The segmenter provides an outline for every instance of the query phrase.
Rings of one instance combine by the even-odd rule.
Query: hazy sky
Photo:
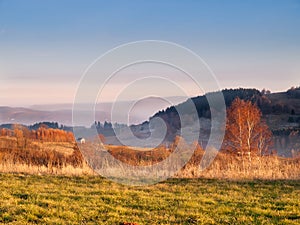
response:
[[[300,0],[267,1],[263,0],[240,1],[208,0],[204,1],[188,0],[183,1],[169,0],[135,0],[110,1],[38,0],[0,0],[0,105],[28,105],[32,104],[72,102],[79,80],[88,65],[105,52],[119,45],[129,42],[147,39],[163,40],[177,43],[190,49],[202,57],[214,72],[222,88],[239,87],[255,87],[259,89],[266,88],[272,91],[281,91],[300,84]],[[115,83],[115,89],[122,89],[122,83]],[[166,95],[177,94],[166,91]],[[103,100],[110,100],[108,94]]]

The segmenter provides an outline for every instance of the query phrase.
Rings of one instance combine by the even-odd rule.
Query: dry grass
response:
[[[206,170],[201,171],[198,165],[192,164],[188,164],[183,170],[179,172],[177,176],[180,177],[190,178],[197,177],[209,178],[230,179],[236,180],[239,179],[263,179],[272,180],[293,179],[295,180],[300,179],[300,159],[283,158],[276,156],[255,157],[250,160],[246,159],[243,160],[239,157],[222,153],[219,153],[216,158],[210,166]]]
[[[15,139],[11,138],[5,139],[1,138],[0,143],[12,142],[13,149],[0,148],[0,172],[11,173],[46,174],[78,176],[83,175],[96,175],[85,161],[74,143],[62,142],[31,142],[29,148],[33,145],[35,149],[14,149]],[[199,166],[203,156],[204,151],[198,146],[193,156],[189,162],[176,176],[178,178],[207,178],[230,179],[234,180],[239,179],[265,179],[269,180],[284,179],[300,179],[300,158],[282,158],[275,156],[252,157],[251,161],[247,158],[242,159],[241,157],[220,152],[209,167],[202,171]],[[147,149],[137,151],[136,149],[122,146],[107,146],[110,153],[119,160],[130,165],[143,166],[157,163],[167,158],[172,151],[161,147],[151,151]],[[163,168],[160,174],[166,174],[169,168]],[[87,143],[85,147],[91,150],[92,146]],[[184,148],[188,148],[185,144]]]
[[[68,155],[72,155],[74,151],[74,143],[68,142],[44,142],[42,143],[38,141],[33,141],[32,144],[39,146],[39,148],[43,149],[45,151],[56,151],[61,153],[67,156]]]
[[[16,163],[18,164],[10,163],[2,163],[4,162],[0,163],[0,172],[3,173],[20,173],[36,175],[57,175],[78,176],[93,176],[97,174],[86,164],[85,164],[81,167],[75,167],[70,165],[66,165],[60,168],[58,167],[50,167],[42,165],[42,166],[24,164]]]
[[[74,142],[48,142],[29,139],[23,139],[21,146],[16,137],[0,137],[0,172],[11,173],[43,174],[68,175],[93,175],[93,172],[84,160],[77,146]]]

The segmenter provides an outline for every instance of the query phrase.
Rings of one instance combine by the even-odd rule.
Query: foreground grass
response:
[[[68,177],[0,174],[0,223],[23,224],[117,224],[123,222],[135,222],[139,224],[300,224],[300,181],[234,181],[195,179],[173,179],[152,186],[134,187],[120,185],[99,177]]]

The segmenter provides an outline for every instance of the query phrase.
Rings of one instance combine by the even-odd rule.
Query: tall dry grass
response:
[[[81,167],[75,167],[71,165],[66,165],[62,167],[52,167],[42,166],[23,164],[17,163],[1,162],[0,165],[0,172],[3,173],[21,173],[37,175],[58,175],[77,176],[81,176],[86,175],[91,176],[98,175],[86,164]]]
[[[300,179],[300,158],[284,158],[273,155],[267,156],[256,157],[252,157],[251,159],[225,153],[218,153],[218,154],[210,166],[203,170],[199,167],[202,154],[198,154],[197,160],[189,163],[177,174],[177,177],[193,178],[198,177],[208,178],[231,179],[268,179],[272,180],[283,179]]]
[[[81,153],[78,148],[77,144],[73,142],[48,142],[29,139],[22,139],[22,142],[14,137],[0,137],[0,172],[24,173],[33,174],[45,174],[68,175],[77,175],[94,174],[83,158]]]
[[[26,144],[20,145],[16,138],[8,137],[0,137],[0,172],[4,172],[36,174],[71,175],[81,176],[82,175],[97,175],[84,159],[76,143],[64,142],[41,142],[26,140]],[[222,152],[218,153],[216,157],[208,167],[202,171],[199,166],[203,157],[204,152],[198,144],[194,154],[188,163],[182,170],[177,173],[175,177],[186,178],[200,178],[241,179],[300,179],[300,157],[292,158],[284,158],[273,155],[259,157],[243,158],[239,156]],[[170,149],[161,146],[151,151],[150,149],[139,150],[125,146],[106,146],[109,153],[122,162],[130,165],[139,166],[145,166],[157,163],[167,158],[174,150],[178,144],[174,143]],[[94,145],[90,143],[86,143],[84,148],[91,149]],[[167,174],[169,168],[164,168],[163,171],[159,171],[160,174]],[[188,149],[189,147],[185,144],[180,147]],[[88,149],[84,155],[89,157]]]

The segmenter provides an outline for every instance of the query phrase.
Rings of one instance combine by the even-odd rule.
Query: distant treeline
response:
[[[287,92],[288,96],[289,96],[293,98],[300,98],[300,87],[294,87],[290,88]]]
[[[248,89],[240,88],[238,89],[226,89],[222,90],[226,106],[229,107],[232,103],[237,97],[243,100],[250,101],[255,104],[259,107],[263,114],[278,113],[288,113],[295,114],[298,109],[295,109],[295,107],[286,103],[278,101],[273,101],[269,98],[270,92],[265,90],[261,91],[254,89]],[[197,110],[199,117],[203,117],[210,118],[210,107],[206,96],[213,95],[217,92],[212,92],[205,95],[192,98]],[[165,110],[160,111],[153,116],[154,117],[158,116],[165,117],[164,114],[167,114],[170,118],[178,116],[176,109],[177,107],[186,109],[182,111],[186,114],[191,113],[191,109],[183,106],[187,103],[182,103],[178,105],[169,107]],[[285,93],[292,98],[300,98],[300,88],[291,88]]]
[[[29,129],[28,127],[21,125],[13,125],[11,129],[6,128],[2,128],[0,131],[0,136],[5,136],[14,137],[18,139],[16,140],[24,139],[28,139],[44,141],[51,142],[74,142],[75,140],[74,136],[72,132],[53,128],[48,128],[48,126],[44,124],[41,124],[36,130],[34,129]]]
[[[261,111],[264,116],[271,114],[285,114],[283,115],[289,114],[290,116],[286,118],[287,122],[292,123],[300,123],[300,87],[296,88],[290,88],[287,92],[271,94],[271,92],[266,90],[260,91],[256,89],[246,89],[242,88],[236,89],[228,89],[222,90],[222,91],[227,109],[236,98],[247,101],[250,101],[257,106]],[[177,112],[177,108],[187,117],[191,116],[190,120],[195,120],[195,118],[192,118],[193,114],[191,108],[187,107],[187,101],[176,106],[172,106],[164,110],[159,111],[155,115],[150,118],[150,120],[156,117],[162,118],[165,122],[167,126],[168,130],[167,136],[167,140],[173,140],[180,130],[181,127],[180,118]],[[198,118],[211,118],[210,106],[207,99],[207,96],[216,95],[216,91],[202,96],[195,97],[191,99],[195,105],[198,113]],[[282,95],[291,101],[285,101],[282,96]]]
[[[84,161],[76,143],[72,132],[56,129],[46,127],[46,125],[42,125],[36,130],[30,130],[26,127],[19,125],[14,125],[13,129],[2,128],[0,131],[0,164],[7,165],[23,164],[29,166],[44,166],[48,168],[56,167],[57,168],[61,168],[65,166],[70,165],[74,167],[78,167],[82,166]],[[71,152],[67,154],[61,151],[61,147],[54,143],[62,143],[62,147],[66,145],[71,146]],[[45,145],[42,143],[51,142],[52,148],[45,148]]]
[[[42,122],[39,122],[32,125],[28,125],[28,126],[21,124],[23,125],[18,125],[24,127],[24,128],[28,128],[30,130],[37,130],[41,127],[51,128],[54,129],[58,129],[67,131],[71,131],[74,129],[70,126],[66,126],[62,124],[58,124],[57,122],[51,122],[46,121]],[[16,124],[1,124],[0,127],[0,129],[4,128],[13,130]]]

